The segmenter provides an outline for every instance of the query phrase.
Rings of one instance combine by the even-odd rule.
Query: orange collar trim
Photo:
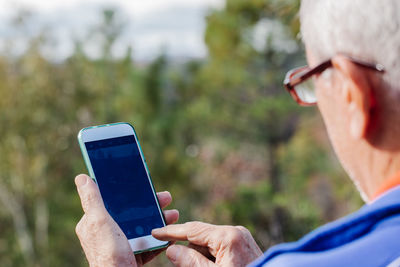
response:
[[[384,182],[381,186],[375,193],[372,198],[373,201],[387,191],[399,185],[400,185],[400,172],[398,172],[398,173],[389,179]]]

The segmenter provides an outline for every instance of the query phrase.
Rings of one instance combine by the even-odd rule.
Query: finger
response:
[[[75,231],[78,237],[79,239],[80,237],[84,231],[84,227],[86,223],[86,216],[85,213],[77,224],[75,228]]]
[[[88,175],[80,174],[75,179],[75,185],[76,183],[78,193],[80,197],[83,210],[86,214],[97,213],[102,213],[106,212],[102,198],[99,191],[98,187],[92,179]]]
[[[85,248],[85,236],[87,229],[87,216],[88,215],[84,214],[76,226],[75,229],[76,234],[79,240],[82,247],[83,248]]]
[[[209,241],[216,240],[220,241],[224,239],[225,232],[222,226],[217,226],[200,222],[190,222],[183,224],[179,224],[169,225],[162,228],[154,229],[151,234],[156,238],[160,240],[173,241],[173,240],[182,241],[189,241],[194,244],[201,246],[209,247],[209,245],[214,245],[218,242],[211,242]],[[216,247],[210,247],[214,249]]]
[[[176,240],[177,241],[188,241],[188,235],[189,233],[194,231],[194,225],[190,222],[187,223],[170,225],[152,230],[152,235],[156,238],[161,240],[170,241]],[[202,244],[198,244],[196,245],[200,245]]]
[[[191,267],[196,266],[215,267],[216,265],[205,257],[200,253],[193,249],[184,246],[178,245],[173,245],[168,248],[166,252],[167,256],[174,265],[180,267]]]
[[[169,205],[172,201],[172,197],[170,193],[167,191],[163,191],[165,192],[158,192],[157,195],[159,203],[162,209]]]
[[[172,224],[178,221],[179,217],[179,211],[175,209],[173,210],[167,210],[163,211],[167,226],[168,224]]]
[[[210,252],[208,247],[200,246],[196,245],[192,243],[189,243],[187,247],[195,250],[200,253],[205,257],[213,262],[215,262],[215,258]]]

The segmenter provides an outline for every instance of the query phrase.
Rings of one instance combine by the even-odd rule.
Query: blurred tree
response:
[[[132,50],[128,47],[123,58],[115,58],[113,49],[125,26],[123,18],[117,11],[110,9],[103,12],[100,24],[89,30],[87,37],[77,41],[73,55],[63,62],[54,63],[43,56],[43,46],[50,46],[47,30],[29,40],[27,51],[18,55],[13,50],[16,40],[10,40],[0,55],[0,136],[0,266],[87,266],[74,229],[82,213],[72,178],[78,173],[86,172],[75,136],[81,127],[118,121],[129,121],[136,127],[157,190],[171,190],[175,200],[173,206],[181,211],[181,222],[189,220],[205,220],[213,223],[242,224],[249,228],[264,248],[281,241],[294,240],[320,223],[331,220],[359,206],[360,202],[340,167],[334,160],[321,122],[312,109],[300,109],[282,88],[281,83],[286,70],[304,62],[303,50],[296,37],[299,29],[297,15],[299,0],[227,0],[225,9],[209,11],[205,39],[209,54],[205,60],[177,63],[163,55],[148,63],[135,63],[132,59]],[[31,15],[20,15],[15,21],[15,30],[23,33]],[[88,57],[83,48],[89,43],[97,45],[101,54],[95,58]],[[167,265],[165,257],[159,257],[150,266]]]
[[[208,125],[201,132],[211,140],[202,139],[209,155],[201,161],[212,165],[210,173],[198,173],[198,179],[207,181],[203,192],[212,192],[213,197],[205,193],[202,214],[204,219],[219,223],[242,224],[250,228],[265,249],[273,244],[285,241],[295,240],[321,223],[331,220],[348,211],[331,208],[345,201],[336,195],[336,185],[344,182],[349,194],[353,192],[342,170],[337,164],[331,165],[332,155],[320,121],[313,118],[309,124],[307,117],[314,118],[315,114],[312,109],[299,108],[282,87],[283,76],[288,69],[305,64],[303,47],[296,38],[299,28],[297,13],[300,1],[296,0],[279,1],[257,0],[251,1],[227,0],[225,9],[212,12],[208,16],[205,36],[209,57],[198,73],[198,84],[202,85],[199,102],[207,104],[207,111],[202,113],[200,125]],[[328,198],[331,204],[323,207],[306,197],[310,190],[309,180],[314,176],[332,190],[331,195],[326,195],[324,190],[312,190],[313,194],[318,195],[320,199]],[[316,127],[321,138],[317,143],[315,138],[308,138]],[[354,199],[352,208],[356,208],[360,203],[358,196]],[[305,145],[292,147],[293,140],[298,140]],[[334,210],[338,212],[329,216],[321,216]],[[292,172],[304,166],[304,172]],[[311,128],[303,129],[301,124],[306,124]],[[289,157],[297,158],[294,162],[288,161]],[[254,165],[260,158],[265,162]],[[204,175],[212,176],[208,180]],[[334,179],[328,180],[329,174]]]

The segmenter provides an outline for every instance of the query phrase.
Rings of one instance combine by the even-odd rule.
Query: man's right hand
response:
[[[152,251],[140,254],[135,256],[133,253],[126,237],[118,225],[109,214],[106,210],[97,185],[89,176],[80,174],[76,177],[75,181],[81,201],[82,207],[85,213],[79,222],[76,227],[76,232],[80,241],[90,266],[93,267],[104,267],[113,266],[134,267],[139,266],[149,261],[163,250]],[[167,192],[162,192],[157,194],[161,208],[168,206],[172,200],[171,195]],[[167,223],[168,224],[176,222],[179,218],[179,214],[177,210],[168,210],[163,212]]]

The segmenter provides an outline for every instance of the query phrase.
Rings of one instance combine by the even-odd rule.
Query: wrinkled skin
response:
[[[253,261],[257,258],[262,255],[262,252],[247,229],[241,226],[220,226],[208,224],[200,222],[189,222],[184,224],[167,226],[163,228],[153,230],[152,235],[158,239],[172,241],[190,241],[189,246],[173,245],[168,248],[166,253],[168,257],[175,266],[183,267],[196,266],[245,266]]]
[[[98,188],[92,179],[86,175],[78,175],[75,180],[83,209],[85,213],[79,222],[76,227],[76,233],[79,239],[88,261],[91,267],[101,267],[116,266],[123,267],[127,266],[132,267],[141,266],[152,259],[161,252],[161,250],[139,254],[135,256],[132,251],[125,235],[106,210]],[[172,199],[169,192],[162,192],[157,194],[162,209],[171,203]],[[167,224],[176,222],[179,218],[179,214],[177,210],[168,210],[164,212]]]

